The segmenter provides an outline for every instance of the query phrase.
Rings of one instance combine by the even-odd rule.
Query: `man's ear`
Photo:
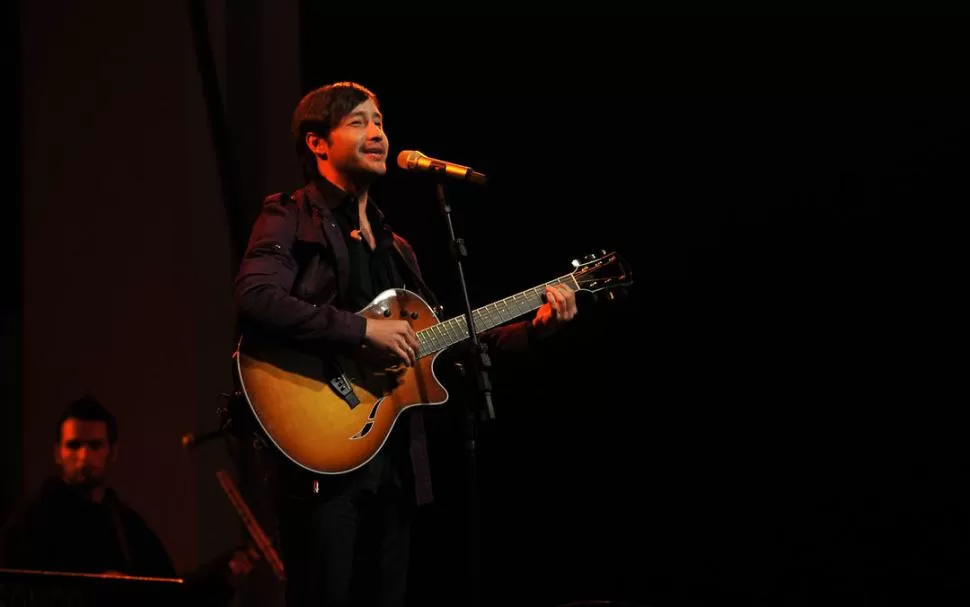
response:
[[[317,157],[326,158],[329,152],[329,146],[325,138],[314,132],[308,132],[305,137],[305,141],[307,146]]]
[[[118,444],[116,443],[110,446],[111,453],[109,457],[111,462],[114,463],[118,460]]]
[[[63,461],[60,454],[60,445],[55,443],[53,447],[54,455],[54,461],[58,466],[63,465]]]

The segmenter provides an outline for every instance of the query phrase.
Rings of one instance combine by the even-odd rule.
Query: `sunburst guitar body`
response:
[[[449,399],[448,391],[435,375],[435,362],[442,351],[469,338],[466,314],[441,322],[426,300],[406,289],[391,289],[382,293],[357,314],[370,319],[407,319],[418,336],[420,346],[416,366],[385,366],[369,356],[321,356],[302,349],[249,340],[243,335],[234,354],[237,376],[244,398],[263,431],[278,450],[298,466],[318,474],[343,474],[359,468],[371,460],[382,448],[402,413],[410,407],[443,405]],[[588,256],[583,264],[574,260],[575,272],[472,311],[475,329],[478,334],[541,307],[546,284],[563,284],[574,290],[597,291],[632,285],[631,272],[615,253]]]

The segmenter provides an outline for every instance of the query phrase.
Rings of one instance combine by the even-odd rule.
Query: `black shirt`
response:
[[[347,244],[350,261],[350,268],[348,301],[343,302],[345,307],[353,311],[359,311],[371,303],[376,296],[385,290],[404,286],[394,253],[393,237],[373,203],[369,202],[367,206],[367,218],[376,243],[375,249],[371,250],[369,245],[363,236],[356,237],[351,234],[359,230],[359,203],[357,197],[340,189],[325,179],[319,179],[317,186],[327,204],[331,209]]]
[[[367,206],[367,218],[376,243],[373,251],[363,236],[357,238],[351,234],[360,228],[358,197],[339,188],[327,180],[322,178],[315,181],[317,188],[338,224],[347,246],[350,264],[347,301],[342,302],[341,307],[356,312],[366,307],[383,291],[393,288],[404,288],[405,284],[398,264],[403,262],[396,253],[392,232],[370,197]],[[411,477],[408,455],[408,442],[407,424],[398,422],[395,426],[386,444],[368,464],[354,472],[336,480],[334,489],[349,483],[374,492],[382,485],[405,486]],[[326,492],[324,484],[320,492]]]

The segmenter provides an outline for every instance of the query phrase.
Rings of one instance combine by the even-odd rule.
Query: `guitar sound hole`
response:
[[[357,435],[352,438],[359,439],[364,438],[369,432],[373,426],[373,422],[368,421]]]
[[[356,434],[351,437],[351,440],[356,440],[364,438],[369,433],[373,426],[376,419],[377,412],[380,405],[383,401],[383,399],[379,399],[373,405],[368,418],[361,430]]]

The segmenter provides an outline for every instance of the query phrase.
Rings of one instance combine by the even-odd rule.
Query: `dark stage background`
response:
[[[281,8],[266,2],[204,4],[213,64],[199,69],[197,33],[183,4],[136,9],[118,2],[56,11],[20,6],[22,232],[7,226],[7,243],[23,241],[24,277],[22,343],[13,304],[5,312],[5,349],[24,351],[22,383],[8,365],[4,444],[23,461],[4,477],[5,512],[40,480],[50,458],[49,435],[57,410],[81,390],[92,389],[120,414],[123,442],[118,487],[160,534],[182,570],[193,567],[238,540],[238,530],[211,473],[228,463],[217,445],[190,456],[177,445],[182,432],[213,427],[219,392],[230,389],[231,281],[246,233],[263,195],[301,185],[287,134],[290,113],[303,92],[330,81],[353,79],[375,90],[383,104],[392,157],[405,148],[473,167],[492,178],[488,189],[450,185],[456,230],[467,240],[470,299],[480,306],[570,271],[570,260],[601,248],[620,252],[634,268],[635,286],[615,302],[582,297],[577,321],[530,356],[494,361],[495,419],[481,440],[484,586],[492,603],[554,605],[581,599],[627,600],[654,606],[881,604],[967,595],[969,496],[957,377],[958,231],[954,210],[967,202],[967,100],[919,83],[861,96],[853,65],[835,61],[833,86],[781,77],[792,65],[767,53],[739,79],[688,53],[658,56],[627,41],[623,55],[505,39],[511,60],[490,52],[445,57],[407,53],[416,43],[334,34],[334,18],[312,3]],[[461,595],[461,444],[452,410],[434,415],[438,504],[426,510],[415,556],[414,604]],[[373,193],[397,231],[410,240],[451,316],[461,302],[431,181],[393,168]],[[244,604],[268,604],[279,590],[257,577]]]

